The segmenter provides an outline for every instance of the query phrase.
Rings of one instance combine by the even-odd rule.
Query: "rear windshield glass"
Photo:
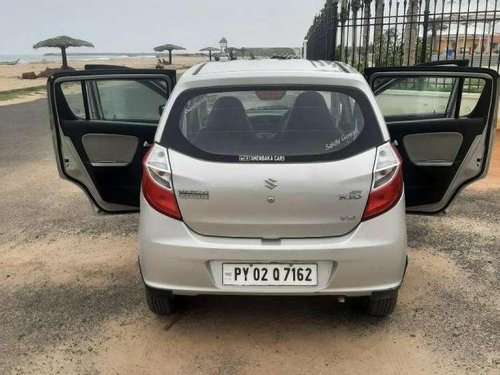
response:
[[[368,133],[366,124],[372,122],[369,127],[377,129],[367,134],[357,147],[351,147],[349,154],[358,153],[380,141],[380,136],[377,123],[373,123],[374,117],[368,102],[364,95],[354,90],[271,89],[267,88],[223,91],[198,93],[180,101],[176,117],[168,126],[177,128],[182,138],[181,143],[187,143],[192,154],[197,149],[201,154],[227,158],[244,162],[274,161],[280,162],[298,159],[333,159],[334,155],[358,142],[364,133]],[[344,151],[341,156],[348,156]]]

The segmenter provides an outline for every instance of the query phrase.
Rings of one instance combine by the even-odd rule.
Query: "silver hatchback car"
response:
[[[367,69],[366,78],[344,63],[300,60],[264,60],[201,64],[185,72],[177,84],[175,71],[122,69],[92,67],[82,72],[57,73],[48,80],[53,137],[60,176],[81,186],[97,210],[104,213],[128,213],[140,209],[139,262],[150,309],[159,315],[173,312],[177,295],[219,294],[332,295],[342,300],[355,298],[368,314],[382,316],[392,313],[407,265],[405,212],[435,214],[444,211],[464,186],[486,175],[498,109],[498,73],[488,69],[439,66]]]

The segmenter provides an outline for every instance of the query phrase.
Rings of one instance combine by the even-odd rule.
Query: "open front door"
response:
[[[438,213],[445,209],[463,187],[483,177],[487,174],[495,132],[499,93],[497,72],[489,69],[446,66],[419,66],[421,67],[372,68],[366,69],[366,75],[386,121],[391,137],[404,159],[404,172],[406,203],[409,212]]]
[[[175,83],[175,71],[163,70],[121,69],[94,70],[57,73],[50,77],[47,84],[51,122],[51,128],[58,167],[60,176],[79,185],[86,193],[95,207],[101,211],[110,213],[134,211],[138,209],[142,168],[141,162],[148,147],[153,141],[162,110]]]

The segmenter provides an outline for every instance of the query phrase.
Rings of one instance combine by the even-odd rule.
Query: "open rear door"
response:
[[[162,110],[175,83],[177,73],[171,70],[113,69],[92,70],[56,73],[49,78],[47,85],[52,135],[59,173],[62,178],[74,182],[84,190],[97,210],[110,213],[136,211],[139,206],[140,185],[142,170],[141,162],[148,147],[153,141]]]
[[[499,76],[497,72],[489,69],[446,66],[420,66],[412,67],[368,68],[365,73],[386,121],[391,137],[404,159],[404,170],[405,190],[407,210],[411,212],[438,213],[446,209],[460,190],[469,184],[483,177],[487,174],[495,132],[498,107],[499,90],[498,86]]]

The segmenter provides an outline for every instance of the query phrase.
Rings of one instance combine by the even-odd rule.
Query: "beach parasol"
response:
[[[95,47],[92,43],[84,40],[76,39],[66,36],[59,36],[52,38],[41,41],[32,46],[35,49],[46,47],[51,48],[60,48],[62,55],[62,64],[63,62],[62,68],[65,69],[68,67],[67,61],[66,50],[69,47]]]
[[[186,50],[183,47],[172,44],[166,44],[164,45],[158,46],[154,48],[154,51],[159,52],[168,51],[169,53],[169,63],[171,66],[172,62],[172,51],[175,50]]]
[[[211,62],[212,60],[212,52],[219,51],[219,49],[214,47],[206,47],[199,50],[202,51],[208,51],[209,53],[209,58]]]

